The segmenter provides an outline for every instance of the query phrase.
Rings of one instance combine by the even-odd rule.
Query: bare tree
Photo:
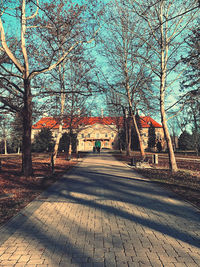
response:
[[[1,114],[0,121],[0,141],[1,139],[3,144],[3,148],[4,154],[7,154],[8,153],[7,148],[8,138],[8,134],[10,126],[9,124],[9,120],[6,115],[7,114],[3,114],[2,116]]]
[[[140,33],[140,18],[133,15],[132,11],[125,1],[121,0],[115,0],[111,2],[106,11],[105,20],[110,22],[105,24],[106,30],[102,38],[102,50],[108,62],[110,71],[109,77],[106,77],[107,81],[107,87],[110,92],[110,98],[114,105],[121,105],[125,113],[125,108],[127,108],[127,127],[130,136],[131,125],[134,126],[139,142],[141,157],[144,158],[145,154],[144,148],[140,132],[135,117],[138,109],[146,110],[150,108],[150,98],[152,101],[152,92],[150,84],[151,78],[151,71],[148,71],[145,65],[138,56],[140,50],[142,49],[143,55],[148,58],[148,49],[142,47],[143,42],[138,36]],[[127,138],[127,154],[130,154],[130,138]]]
[[[60,94],[60,105],[59,124],[59,128],[54,149],[53,158],[55,161],[58,150],[60,138],[61,138],[64,121],[67,117],[69,125],[69,133],[70,141],[73,134],[73,126],[75,119],[77,124],[77,118],[84,114],[86,110],[86,106],[85,103],[92,94],[94,90],[93,81],[96,86],[94,79],[94,61],[88,58],[84,59],[83,51],[82,49],[82,54],[72,56],[70,60],[64,64],[60,65],[58,69],[59,74]],[[69,154],[71,154],[71,142],[69,142]],[[55,78],[58,76],[56,74]]]
[[[160,96],[160,108],[161,118],[168,150],[169,160],[170,167],[172,171],[177,171],[177,166],[170,135],[167,124],[166,101],[166,95],[175,97],[174,84],[180,77],[182,73],[179,69],[179,65],[181,56],[184,51],[184,37],[193,21],[195,20],[200,9],[191,9],[196,6],[197,1],[187,1],[183,0],[179,1],[172,0],[174,1],[163,0],[159,1],[151,0],[147,0],[144,4],[136,0],[131,0],[128,2],[133,4],[133,12],[138,15],[143,19],[145,32],[141,37],[145,46],[149,47],[151,51],[151,58],[145,58],[141,55],[149,68],[154,72],[154,85],[159,88]],[[188,10],[192,10],[192,12],[187,12]],[[148,29],[148,32],[145,30]]]
[[[188,66],[184,74],[184,78],[181,84],[181,91],[185,91],[187,92],[184,97],[184,107],[183,109],[184,113],[187,113],[187,125],[191,127],[192,132],[194,141],[194,145],[197,155],[199,154],[200,148],[200,93],[200,55],[200,34],[199,19],[196,26],[195,24],[190,33],[185,39],[185,43],[186,42],[189,48],[187,55],[182,58],[183,65]]]
[[[23,119],[23,125],[24,131],[23,135],[22,158],[22,170],[25,176],[29,176],[33,174],[32,164],[31,149],[32,110],[33,108],[31,83],[35,80],[37,76],[50,71],[62,63],[75,48],[82,44],[91,42],[96,35],[97,31],[94,15],[87,18],[91,14],[85,5],[76,5],[71,2],[69,6],[65,0],[61,1],[57,4],[46,2],[39,4],[39,0],[31,1],[22,0],[20,5],[6,1],[2,1],[2,5],[0,11],[0,43],[1,59],[0,63],[1,69],[0,77],[2,82],[1,86],[3,94],[0,99],[4,106],[14,109],[18,109],[18,105],[13,104],[13,99],[20,99],[21,105],[20,109]],[[63,37],[62,42],[64,49],[62,54],[59,53],[60,47],[56,45],[53,38],[59,38],[59,35]],[[10,40],[11,35],[15,45],[11,45]],[[50,55],[49,52],[48,47],[52,47]],[[87,29],[86,25],[88,25],[88,33],[83,29]],[[13,33],[13,25],[17,31]],[[59,16],[55,16],[56,12]],[[8,97],[12,94],[12,98]],[[62,36],[68,36],[65,38]],[[62,34],[57,33],[62,32]]]

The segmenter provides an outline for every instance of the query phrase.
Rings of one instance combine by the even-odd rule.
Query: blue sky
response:
[[[106,65],[106,61],[99,55],[96,49],[99,48],[94,46],[92,55],[95,56],[97,61],[97,65],[102,67],[103,65],[103,71],[108,74],[109,74],[109,69]],[[4,22],[5,27],[5,31],[10,35],[10,31],[11,29],[11,33],[17,36],[19,32],[17,29],[15,19],[14,17],[10,18],[9,17],[9,24],[11,25],[7,26]],[[179,88],[179,82],[175,82],[172,87],[175,92],[175,94],[171,94],[168,98],[168,101],[169,105],[173,103],[176,99],[177,96],[180,95]],[[98,97],[97,96],[95,100],[97,104],[98,102],[99,108],[99,112],[98,110],[94,110],[94,114],[100,114],[102,106],[105,110],[105,102],[103,97],[101,96]],[[73,3],[77,3],[81,4],[83,2],[87,4],[87,0],[82,0],[84,1],[78,0],[74,0]],[[5,22],[7,22],[8,22],[8,17],[5,17]],[[157,117],[156,115],[156,119],[159,120],[159,116]],[[104,3],[108,2],[110,1],[104,1]],[[173,24],[173,20],[171,23]],[[93,44],[90,45],[93,46]]]

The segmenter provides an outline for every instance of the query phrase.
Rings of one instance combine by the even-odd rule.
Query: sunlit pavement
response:
[[[107,267],[118,266],[182,266],[200,266],[200,211],[188,203],[181,200],[174,194],[145,179],[121,163],[113,159],[111,155],[104,153],[102,154],[91,154],[70,172],[31,203],[15,217],[0,229],[0,266],[92,266],[103,266]]]

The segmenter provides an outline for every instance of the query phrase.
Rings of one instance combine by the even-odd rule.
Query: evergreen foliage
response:
[[[16,113],[15,116],[14,120],[11,127],[12,127],[11,134],[11,146],[12,152],[17,152],[20,148],[21,150],[22,144],[23,129],[23,125],[22,116],[19,114],[21,113]]]
[[[192,130],[193,140],[192,139],[193,148],[197,151],[197,155],[200,150],[200,86],[199,88],[200,81],[199,76],[200,78],[200,27],[199,26],[192,28],[192,34],[187,38],[186,42],[190,48],[187,56],[182,59],[183,63],[187,66],[187,70],[185,72],[184,79],[181,85],[181,90],[189,90],[189,91],[184,100],[184,108],[185,116],[187,124],[191,126]]]
[[[60,141],[59,145],[59,149],[60,153],[61,151],[68,152],[69,148],[70,140],[70,134],[68,133],[64,133],[61,138]],[[71,134],[71,138],[72,152],[76,153],[74,152],[76,152],[77,139],[77,135],[75,134]]]
[[[119,133],[119,142],[118,146],[119,144],[119,149],[125,150],[126,148],[126,133],[124,127]]]
[[[150,149],[154,149],[156,146],[156,138],[155,127],[153,127],[152,122],[150,126],[148,129],[148,148]]]
[[[200,151],[200,128],[197,128],[196,130],[194,126],[192,134],[194,147],[195,150],[197,155],[199,155]],[[199,127],[200,127],[200,123],[199,122]]]
[[[138,128],[141,129],[142,127],[141,122],[141,118],[138,113],[138,111],[135,116],[135,117],[137,124]]]
[[[134,127],[133,126],[131,133],[131,150],[135,151],[133,150],[139,150],[139,142],[137,134]]]
[[[61,138],[59,144],[59,149],[60,153],[62,151],[67,152],[69,147],[70,137],[68,133],[64,133]]]
[[[33,151],[38,152],[53,152],[54,142],[51,130],[48,128],[43,128],[35,137],[33,145]]]
[[[190,48],[190,50],[187,56],[187,57],[182,58],[183,63],[187,65],[188,66],[184,76],[185,77],[182,83],[182,86],[186,88],[198,89],[199,87],[200,67],[200,27],[198,26],[199,27],[194,27],[190,36],[185,40],[188,45]]]
[[[180,135],[178,142],[179,146],[179,148],[182,150],[189,150],[194,148],[193,137],[193,136],[186,131],[182,131],[184,132]]]
[[[162,150],[162,145],[160,140],[158,140],[156,145],[158,153],[159,152],[163,151]]]

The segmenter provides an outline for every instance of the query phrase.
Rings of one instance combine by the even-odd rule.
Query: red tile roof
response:
[[[162,128],[162,125],[157,122],[150,117],[148,116],[140,116],[140,121],[142,129],[143,128],[149,128],[151,125],[156,128]]]
[[[77,128],[78,126],[87,125],[99,124],[108,125],[117,125],[117,124],[121,126],[123,125],[123,117],[82,117],[78,118],[74,118],[72,124],[72,128]],[[59,120],[58,118],[48,117],[44,117],[32,126],[32,129],[51,128],[58,129],[59,125]],[[152,127],[158,128],[162,128],[162,126],[150,117],[146,116],[142,117],[140,117],[140,121],[142,129],[143,128],[149,128],[152,123]],[[71,119],[68,118],[64,119],[63,129],[64,128],[69,128],[70,126],[70,120]]]

